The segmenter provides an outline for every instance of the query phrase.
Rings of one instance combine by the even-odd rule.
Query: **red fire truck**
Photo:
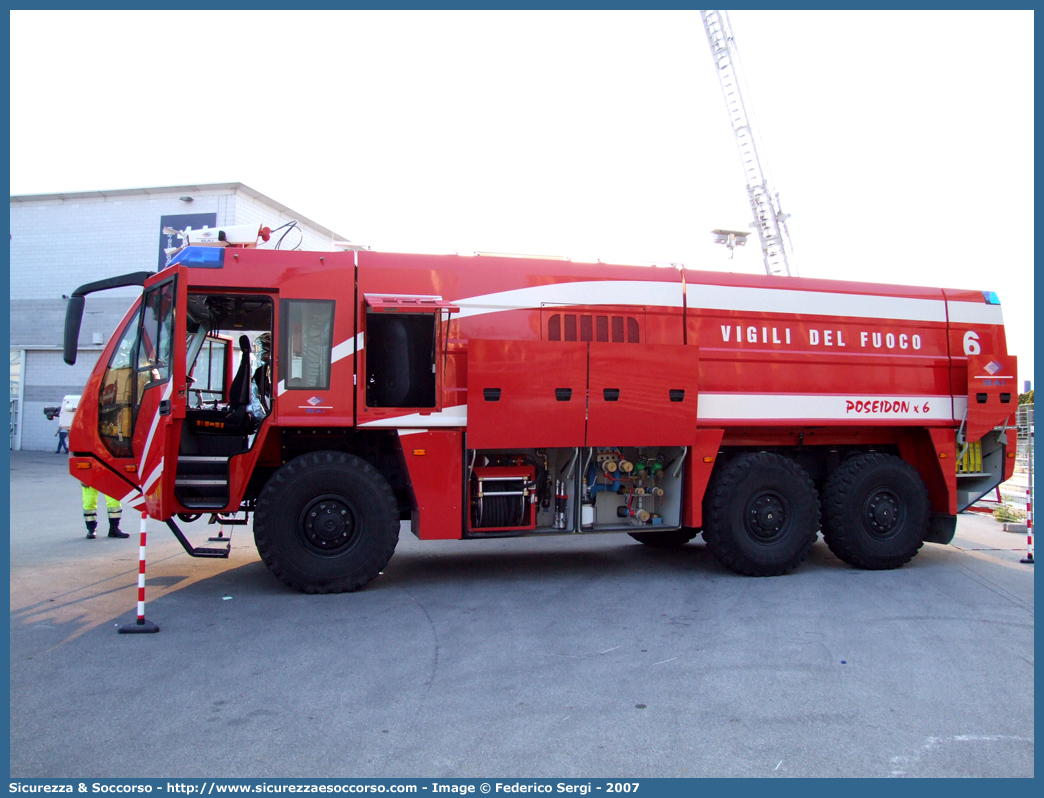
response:
[[[186,246],[158,273],[135,273],[83,286],[72,295],[66,322],[66,360],[73,363],[85,295],[105,288],[141,284],[143,292],[112,336],[86,385],[70,436],[72,475],[163,520],[194,556],[227,556],[228,549],[192,546],[174,520],[202,516],[252,522],[257,548],[268,568],[288,585],[307,592],[353,591],[379,575],[394,551],[402,519],[421,540],[622,532],[649,546],[679,547],[700,533],[718,561],[743,575],[776,575],[792,570],[805,558],[819,531],[838,558],[862,569],[898,568],[927,542],[950,542],[958,513],[1013,474],[1015,446],[1006,434],[1017,405],[1016,358],[1007,354],[1000,304],[992,292],[897,286],[522,257],[283,251],[235,245],[212,231],[210,246]],[[272,339],[271,358],[250,359],[264,337]]]

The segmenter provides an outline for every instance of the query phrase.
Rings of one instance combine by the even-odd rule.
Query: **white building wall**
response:
[[[191,213],[216,213],[218,225],[257,223],[274,228],[296,219],[304,237],[299,249],[329,252],[340,237],[273,203],[266,203],[264,196],[253,197],[241,188],[213,190],[180,187],[169,191],[153,190],[148,194],[114,192],[108,196],[70,195],[68,199],[17,198],[11,201],[10,280],[11,300],[60,298],[80,285],[127,272],[156,269],[161,216]],[[301,237],[292,233],[283,244],[291,248]],[[133,289],[116,289],[129,297],[137,294]],[[193,196],[193,202],[182,202],[178,196]],[[119,296],[115,291],[106,295]]]
[[[225,223],[230,204],[228,192],[200,192],[191,204],[180,201],[177,194],[133,195],[98,197],[72,195],[68,200],[21,200],[11,202],[11,299],[59,298],[85,283],[124,273],[157,269],[161,216],[174,214],[217,212],[219,224]],[[133,289],[122,289],[125,295],[132,296],[136,293]]]
[[[60,405],[63,396],[81,394],[100,353],[96,351],[81,351],[75,366],[65,364],[61,351],[36,350],[28,352],[24,371],[25,386],[23,396],[21,447],[25,450],[54,450],[57,445],[56,433],[59,421],[48,421],[43,412],[43,407]]]

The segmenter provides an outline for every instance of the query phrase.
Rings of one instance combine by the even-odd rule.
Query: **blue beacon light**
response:
[[[189,246],[177,253],[169,262],[168,267],[180,264],[205,268],[223,268],[224,256],[224,247]]]

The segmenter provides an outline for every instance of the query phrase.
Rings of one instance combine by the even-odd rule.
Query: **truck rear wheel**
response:
[[[324,593],[354,591],[376,577],[390,560],[398,540],[399,522],[398,506],[393,492],[387,482],[373,466],[358,457],[340,452],[325,451],[305,454],[288,462],[272,475],[258,498],[254,523],[255,542],[262,559],[274,575],[293,588],[309,593]]]
[[[824,538],[831,551],[844,562],[863,569],[880,570],[897,568],[908,562],[919,550],[928,531],[931,516],[929,494],[917,470],[898,457],[881,453],[869,453],[852,457],[840,466],[829,478],[823,492]]]
[[[656,548],[675,548],[685,545],[699,534],[699,529],[684,528],[679,530],[653,531],[647,532],[627,533],[635,540],[648,546]]]
[[[760,452],[737,456],[714,475],[705,498],[703,536],[710,551],[721,564],[738,573],[753,576],[779,575],[791,571],[804,560],[815,540],[820,518],[818,497],[812,480],[802,467],[782,455]]]

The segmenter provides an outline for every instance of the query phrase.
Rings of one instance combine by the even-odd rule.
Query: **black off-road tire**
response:
[[[703,532],[705,542],[716,559],[727,568],[748,576],[770,576],[784,574],[794,569],[804,560],[815,540],[820,518],[819,500],[812,480],[801,466],[785,457],[772,453],[760,452],[737,456],[714,474],[704,501]]]
[[[390,560],[398,540],[399,524],[398,504],[390,485],[374,467],[358,457],[340,452],[322,451],[305,454],[288,462],[271,476],[258,497],[254,521],[255,542],[262,559],[273,574],[289,586],[307,593],[329,593],[355,591],[376,577]]]
[[[677,530],[654,531],[627,533],[635,540],[645,545],[655,548],[666,549],[677,548],[686,544],[698,535],[700,530],[688,528]]]
[[[896,456],[880,453],[869,453],[855,456],[844,462],[829,478],[823,490],[823,534],[828,547],[842,561],[861,569],[882,570],[898,568],[911,560],[920,549],[928,532],[931,516],[929,494],[921,476],[914,467]]]

